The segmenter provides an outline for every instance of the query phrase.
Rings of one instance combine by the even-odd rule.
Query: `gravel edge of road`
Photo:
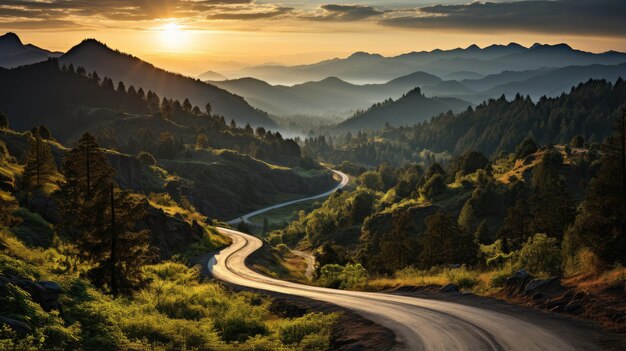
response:
[[[626,350],[626,335],[605,330],[595,323],[591,321],[579,319],[572,316],[542,310],[530,305],[511,303],[494,297],[480,296],[472,293],[458,292],[442,292],[434,287],[427,286],[425,287],[403,287],[379,291],[382,293],[451,302],[489,310],[513,316],[524,320],[533,323],[539,319],[543,321],[549,318],[552,322],[550,324],[552,329],[565,333],[573,333],[575,329],[584,330],[586,335],[571,335],[575,337],[583,338],[589,336],[593,337],[594,341],[604,349],[612,351],[617,351]]]

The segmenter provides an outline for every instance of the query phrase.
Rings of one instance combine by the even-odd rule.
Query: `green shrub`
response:
[[[310,313],[298,318],[283,322],[279,327],[278,332],[278,337],[283,344],[293,346],[300,344],[300,349],[305,350],[327,350],[329,346],[329,341],[330,331],[338,315],[325,315],[321,313]]]
[[[527,241],[519,252],[518,265],[524,268],[530,273],[538,276],[553,275],[559,275],[561,268],[561,252],[558,246],[558,242],[556,238],[551,238],[544,234],[536,234]]]
[[[320,276],[318,280],[323,286],[331,288],[354,289],[364,286],[367,282],[369,275],[366,269],[360,264],[348,264],[345,266],[334,264],[326,264],[320,270]]]

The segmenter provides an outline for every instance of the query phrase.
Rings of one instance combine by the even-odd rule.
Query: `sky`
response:
[[[345,57],[356,51],[374,52],[389,56],[414,51],[466,47],[472,44],[483,46],[513,42],[529,46],[536,42],[552,44],[565,42],[578,49],[595,52],[612,50],[626,51],[626,0],[493,0],[486,2],[455,0],[371,0],[367,1],[267,0],[0,0],[0,32],[14,31],[26,42],[51,50],[66,51],[86,38],[95,38],[116,49],[133,54],[164,68],[185,74],[196,75],[207,70],[228,72],[245,66],[272,63],[292,65],[310,63],[335,57]]]

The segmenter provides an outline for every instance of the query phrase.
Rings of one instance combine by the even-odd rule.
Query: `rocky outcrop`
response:
[[[532,278],[524,269],[520,269],[522,270],[517,271],[514,275],[506,279],[505,284],[504,290],[507,296],[511,297],[523,293],[525,288],[527,284]]]
[[[204,228],[194,221],[190,224],[179,216],[170,216],[161,210],[150,206],[146,203],[147,216],[136,225],[138,230],[148,229],[151,233],[151,237],[152,245],[158,248],[160,257],[167,259],[174,255],[183,251],[190,245],[200,240],[204,234]]]
[[[546,279],[538,279],[534,278],[524,270],[520,270],[510,277],[506,279],[503,291],[507,300],[522,302],[552,312],[564,313],[598,321],[609,328],[621,331],[626,330],[626,313],[618,306],[626,300],[626,292],[623,281],[615,291],[604,290],[606,291],[593,293],[586,291],[582,291],[572,287],[563,286],[559,278],[553,277]]]
[[[438,290],[441,292],[459,292],[459,289],[457,285],[450,283],[445,285]]]
[[[41,305],[41,306],[46,312],[54,309],[60,310],[60,305],[58,301],[58,298],[63,289],[57,283],[49,281],[35,281],[11,275],[2,275],[0,278],[0,291],[5,289],[7,284],[12,284],[17,286],[29,293],[34,301]]]
[[[52,224],[57,224],[61,222],[61,211],[60,206],[57,200],[52,197],[37,191],[36,190],[28,200],[26,205],[29,210],[40,215],[48,222]]]

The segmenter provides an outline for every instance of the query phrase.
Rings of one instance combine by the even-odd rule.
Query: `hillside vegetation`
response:
[[[183,349],[218,350],[325,350],[329,348],[331,331],[336,315],[305,314],[300,317],[284,318],[269,311],[270,299],[257,294],[229,292],[218,284],[201,279],[198,268],[189,266],[190,258],[222,248],[229,243],[214,230],[207,219],[188,204],[179,204],[166,194],[142,195],[120,188],[114,177],[116,172],[107,156],[112,151],[101,149],[90,134],[83,135],[75,148],[65,150],[62,167],[57,168],[52,149],[58,147],[42,127],[21,135],[8,130],[4,133],[27,139],[26,154],[20,163],[0,140],[0,301],[0,348],[25,350],[54,349],[90,350],[178,350]]]
[[[614,115],[614,133],[601,129],[606,137],[603,144],[590,144],[579,134],[566,144],[542,146],[532,138],[523,139],[513,150],[489,157],[477,151],[468,151],[449,159],[445,167],[436,162],[392,167],[386,162],[370,170],[344,161],[339,168],[356,176],[358,188],[334,194],[319,207],[301,215],[283,229],[271,232],[267,240],[274,245],[284,244],[313,251],[317,259],[317,283],[328,287],[377,290],[411,285],[416,286],[456,284],[451,289],[466,289],[512,299],[525,299],[544,308],[592,318],[615,330],[622,330],[626,307],[624,303],[624,251],[626,247],[626,202],[625,125],[626,111],[623,107],[611,112],[608,103],[595,107],[587,105],[594,113],[590,119],[597,123]],[[615,92],[609,84],[592,82],[585,86],[594,91],[607,87],[605,99],[611,100]],[[477,110],[524,103],[523,99],[512,102],[492,102]],[[567,115],[561,108],[546,114],[552,117]],[[579,98],[577,108],[583,108],[585,99]],[[578,118],[575,125],[590,127]],[[503,108],[498,116],[506,116],[509,110]],[[560,102],[569,101],[565,95]],[[624,89],[621,82],[616,89]]]
[[[554,98],[543,98],[534,103],[530,98],[519,95],[509,101],[503,96],[498,99],[490,99],[475,107],[456,114],[449,112],[413,125],[395,128],[388,126],[382,130],[362,131],[337,135],[326,135],[310,138],[304,141],[303,154],[336,164],[346,161],[368,166],[375,166],[386,161],[397,167],[409,162],[430,164],[434,162],[447,163],[452,155],[457,155],[470,151],[478,151],[491,158],[498,157],[502,153],[511,152],[526,138],[532,138],[540,145],[568,143],[574,136],[581,135],[588,144],[600,143],[611,134],[612,123],[621,113],[620,107],[626,100],[626,83],[620,78],[614,84],[601,80],[591,80],[572,88],[570,93]],[[391,118],[395,116],[391,113],[380,117]]]
[[[320,192],[332,186],[332,174],[313,161],[301,156],[300,149],[295,140],[283,138],[281,134],[261,127],[254,129],[249,125],[240,126],[234,121],[227,123],[224,117],[214,114],[210,103],[201,111],[186,99],[182,102],[159,97],[151,91],[146,92],[140,87],[126,86],[120,81],[116,88],[110,78],[101,78],[95,71],[87,75],[82,67],[59,66],[57,61],[50,61],[0,72],[0,77],[16,82],[12,87],[0,86],[0,110],[4,110],[13,129],[28,130],[34,125],[43,126],[61,143],[72,145],[86,132],[93,134],[101,146],[117,151],[108,154],[119,173],[117,181],[127,187],[146,195],[150,192],[167,192],[179,202],[190,202],[204,214],[226,220],[264,205],[272,198],[284,195],[295,196]],[[20,160],[26,151],[27,139],[15,133],[0,132],[0,137]],[[56,145],[53,149],[59,164],[65,151]],[[32,102],[26,106],[18,102],[26,99]]]

